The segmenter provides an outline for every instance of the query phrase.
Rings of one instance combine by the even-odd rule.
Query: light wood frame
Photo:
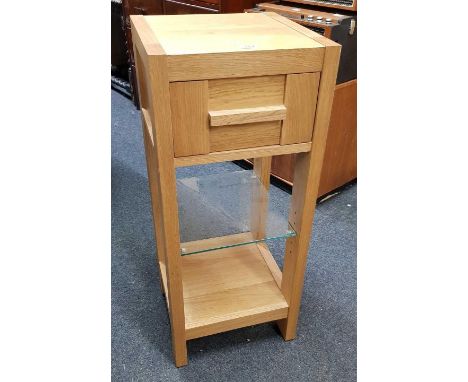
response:
[[[131,16],[132,30],[142,112],[142,123],[157,247],[157,260],[161,275],[161,288],[166,297],[172,333],[173,352],[176,366],[184,366],[188,363],[186,340],[268,321],[276,321],[285,340],[290,340],[295,337],[309,244],[331,109],[341,46],[281,16],[267,12],[266,15],[322,44],[324,48],[323,62],[320,66],[320,79],[313,131],[311,142],[250,148],[175,158],[172,127],[168,68],[168,58],[142,16]],[[270,293],[271,301],[260,309],[251,305],[255,302],[244,301],[245,309],[220,321],[208,318],[203,322],[189,320],[193,306],[189,304],[192,297],[184,294],[183,280],[194,266],[192,256],[181,257],[175,171],[176,167],[241,159],[254,158],[254,170],[265,187],[269,187],[271,156],[297,152],[294,186],[289,221],[298,235],[287,240],[283,272],[279,268],[266,246],[262,244],[238,247],[237,251],[253,261],[252,266],[259,267],[259,278],[254,285]],[[253,220],[253,235],[260,235],[264,228],[267,200],[263,199],[253,205]],[[222,266],[223,258],[208,253],[195,255],[202,260],[208,256]],[[231,261],[237,261],[232,249],[225,258]],[[315,62],[310,72],[317,72],[317,66]],[[183,245],[196,245],[201,243],[194,242]],[[277,115],[273,118],[283,118],[282,114]],[[204,287],[212,287],[205,281]],[[208,240],[225,240],[221,238]]]

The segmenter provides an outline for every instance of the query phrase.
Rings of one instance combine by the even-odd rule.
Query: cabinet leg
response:
[[[144,110],[142,114],[143,129],[145,136],[146,157],[150,181],[151,197],[153,212],[153,220],[155,228],[158,257],[161,273],[161,278],[166,286],[168,311],[170,319],[174,360],[177,367],[186,365],[188,361],[185,333],[185,321],[180,247],[177,196],[172,127],[168,71],[165,55],[148,55],[134,44],[134,48],[140,93],[140,100]],[[145,71],[151,73],[149,79],[144,75]],[[142,24],[147,24],[141,19]]]
[[[287,239],[283,270],[281,290],[289,306],[288,313],[288,317],[282,320],[278,321],[279,328],[285,340],[291,340],[295,338],[298,318],[300,307],[305,270],[307,262],[308,249],[315,209],[315,203],[318,185],[319,173],[314,169],[313,152],[302,153],[297,155],[294,179],[294,183],[289,218],[289,222],[296,232],[296,236]]]
[[[176,367],[180,367],[188,365],[187,347],[185,339],[177,339],[173,334],[173,353]]]
[[[277,321],[277,324],[282,336],[285,341],[289,341],[294,339],[296,338],[297,318],[297,316],[294,320],[292,317],[287,317],[287,318]]]
[[[318,190],[332,105],[340,52],[340,47],[333,44],[326,47],[321,78],[312,142],[311,152],[297,154],[294,175],[294,182],[289,220],[296,232],[296,236],[287,240],[283,270],[281,290],[289,305],[288,317],[278,322],[279,328],[285,340],[295,339],[308,252],[309,243],[315,211],[315,206]]]

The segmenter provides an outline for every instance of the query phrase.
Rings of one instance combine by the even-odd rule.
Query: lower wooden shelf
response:
[[[238,247],[226,248],[182,257],[182,269],[186,336],[187,340],[251,325],[282,319],[288,316],[288,305],[279,287],[281,280],[281,274],[265,243],[254,243]]]

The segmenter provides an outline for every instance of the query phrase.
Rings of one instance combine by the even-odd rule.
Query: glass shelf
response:
[[[179,224],[181,247],[181,254],[186,255],[259,242],[269,240],[292,237],[296,235],[295,230],[289,224],[287,215],[278,211],[269,199],[269,192],[260,181],[252,170],[242,170],[228,173],[180,179],[177,180],[177,195],[179,210]]]

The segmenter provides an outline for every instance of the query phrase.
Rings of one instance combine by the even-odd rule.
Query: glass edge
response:
[[[292,232],[281,235],[275,236],[267,237],[260,239],[233,244],[229,245],[213,247],[196,251],[185,253],[184,254],[181,250],[180,252],[181,256],[187,256],[189,255],[201,253],[208,252],[220,249],[230,248],[262,242],[270,240],[275,240],[284,238],[288,238],[295,237],[297,234],[293,228],[289,225]]]

